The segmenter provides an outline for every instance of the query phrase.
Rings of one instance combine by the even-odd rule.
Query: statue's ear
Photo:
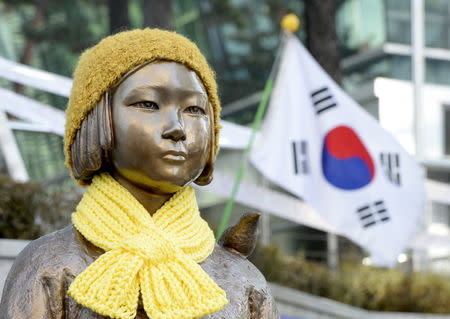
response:
[[[204,186],[210,184],[213,178],[213,171],[214,169],[213,164],[211,165],[210,166],[208,162],[200,175],[194,182],[196,184],[200,186]]]
[[[215,130],[214,115],[212,106],[209,102],[209,108],[211,116],[210,135],[209,145],[208,150],[209,155],[207,161],[203,170],[201,174],[197,178],[194,183],[200,186],[208,185],[212,181],[215,161]]]

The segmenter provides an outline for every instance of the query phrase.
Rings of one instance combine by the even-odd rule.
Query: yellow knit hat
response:
[[[220,122],[220,102],[218,96],[214,73],[196,45],[188,39],[176,33],[157,29],[138,30],[126,31],[107,37],[81,55],[73,76],[73,84],[66,113],[65,142],[66,165],[73,171],[72,162],[71,147],[77,132],[86,116],[100,100],[104,93],[115,86],[126,73],[142,64],[157,60],[163,60],[181,63],[196,72],[206,89],[214,114],[215,144],[215,154],[217,154],[219,137]]]

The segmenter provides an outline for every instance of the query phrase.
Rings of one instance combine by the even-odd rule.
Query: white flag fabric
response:
[[[371,255],[373,262],[378,265],[393,266],[415,232],[424,209],[425,199],[423,170],[416,162],[379,123],[346,94],[326,73],[312,57],[294,35],[288,37],[281,58],[279,70],[259,138],[256,142],[250,157],[252,164],[267,178],[307,202],[334,227],[343,235],[364,247]]]

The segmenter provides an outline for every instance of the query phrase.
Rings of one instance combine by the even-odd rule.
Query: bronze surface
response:
[[[212,115],[205,89],[196,74],[180,64],[172,62],[160,62],[146,65],[127,77],[115,90],[112,100],[113,129],[115,137],[115,145],[111,153],[113,168],[113,176],[133,193],[139,193],[143,190],[149,193],[164,196],[175,192],[181,187],[193,181],[200,175],[206,164],[209,157],[212,140],[210,136]]]
[[[219,240],[219,244],[225,248],[238,253],[247,258],[254,250],[256,246],[257,240],[257,228],[260,215],[259,213],[247,213],[242,216],[237,224],[226,229],[222,235]]]
[[[212,110],[202,84],[196,74],[180,64],[169,62],[157,62],[144,65],[124,78],[112,94],[112,125],[114,141],[110,156],[111,161],[110,172],[114,178],[132,193],[151,215],[179,188],[195,181],[199,176],[203,176],[200,184],[207,184],[210,180],[210,175],[214,161],[212,149],[213,139]],[[99,319],[103,317],[76,303],[67,293],[68,287],[75,277],[104,252],[91,244],[70,225],[64,229],[40,238],[27,246],[17,258],[8,275],[0,305],[0,319],[48,318],[61,319]],[[279,318],[274,301],[263,276],[244,256],[254,247],[257,217],[246,216],[240,226],[230,233],[233,244],[243,255],[231,252],[217,245],[212,254],[200,265],[227,294],[229,304],[220,311],[204,318],[269,319]],[[136,318],[147,318],[141,306]],[[247,241],[248,246],[238,245]]]
[[[45,236],[29,244],[17,258],[7,278],[0,306],[0,319],[7,319],[107,319],[78,304],[67,294],[67,290],[74,278],[104,252],[88,242],[71,225],[59,231]],[[217,284],[225,290],[229,304],[218,312],[204,317],[206,319],[279,319],[277,309],[264,278],[258,270],[245,258],[216,245],[213,253],[200,265]],[[148,318],[140,304],[136,318],[141,319]]]

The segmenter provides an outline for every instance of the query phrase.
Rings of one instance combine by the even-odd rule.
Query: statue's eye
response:
[[[190,106],[185,109],[185,112],[192,114],[200,115],[204,115],[206,114],[204,110],[200,107],[196,106]]]
[[[135,107],[147,109],[154,110],[158,110],[159,108],[159,107],[155,102],[151,101],[141,101],[143,102],[139,102],[132,105]]]

